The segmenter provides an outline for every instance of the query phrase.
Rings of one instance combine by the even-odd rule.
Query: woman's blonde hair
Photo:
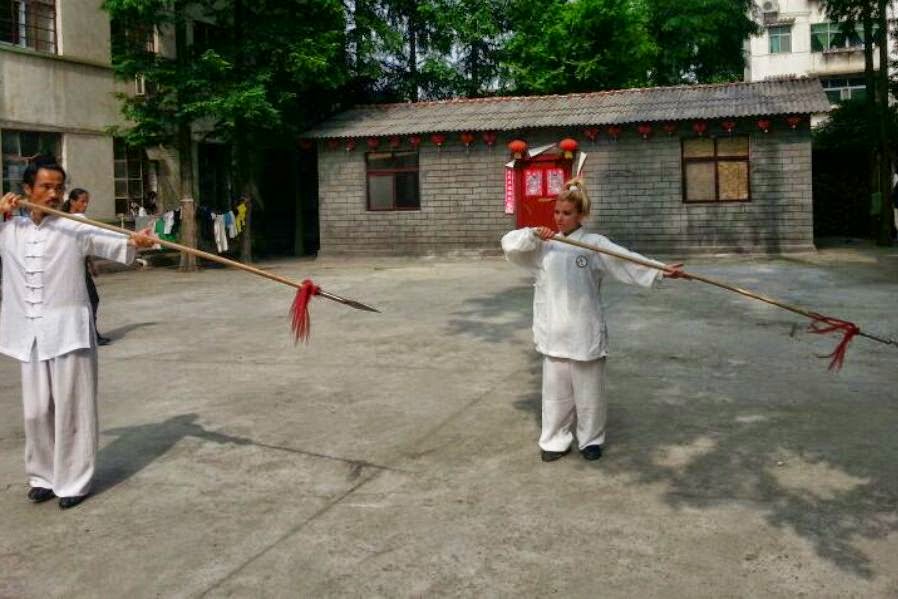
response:
[[[590,212],[591,204],[585,189],[583,178],[578,176],[571,179],[566,182],[563,187],[563,191],[557,196],[557,201],[564,201],[571,202],[575,207],[580,215],[588,216]]]

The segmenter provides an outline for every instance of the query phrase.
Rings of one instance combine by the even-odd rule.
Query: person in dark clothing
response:
[[[108,337],[102,336],[97,330],[97,315],[99,303],[99,297],[94,278],[98,273],[90,256],[85,258],[86,285],[93,315],[94,331],[96,335],[98,345],[108,345],[111,341]],[[90,201],[90,193],[83,189],[77,188],[70,192],[68,198],[63,204],[63,210],[73,214],[85,214]]]

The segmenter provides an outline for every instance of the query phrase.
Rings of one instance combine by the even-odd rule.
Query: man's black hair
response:
[[[22,177],[22,183],[33,187],[38,171],[42,169],[60,172],[64,181],[67,176],[65,171],[53,155],[41,155],[32,159],[24,171]]]

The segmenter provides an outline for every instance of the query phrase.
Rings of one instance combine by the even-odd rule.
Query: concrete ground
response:
[[[33,506],[25,500],[18,363],[0,358],[0,597],[424,597],[434,596],[713,597],[893,597],[898,595],[898,434],[897,349],[859,338],[852,343],[844,371],[832,375],[815,355],[830,352],[837,339],[805,334],[803,318],[696,283],[669,281],[656,292],[610,283],[606,287],[612,350],[608,370],[611,404],[607,455],[591,464],[574,454],[552,464],[540,463],[537,445],[541,364],[530,343],[531,291],[527,274],[498,259],[329,259],[265,263],[274,272],[297,279],[311,276],[326,289],[375,304],[384,314],[358,312],[318,299],[312,305],[312,343],[293,348],[286,315],[293,295],[289,288],[220,268],[187,275],[164,269],[102,275],[100,330],[115,340],[101,350],[101,446],[95,495],[65,513],[52,502]],[[898,250],[839,248],[787,258],[691,258],[689,268],[853,321],[883,335],[897,336]]]

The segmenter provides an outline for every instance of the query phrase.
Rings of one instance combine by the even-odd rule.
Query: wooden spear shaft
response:
[[[780,301],[712,278],[683,271],[684,278],[700,281],[741,295],[767,303],[814,320],[819,320],[821,315],[807,309]],[[674,271],[668,264],[661,267],[656,263],[592,245],[575,240],[557,236],[551,238],[552,240],[604,254],[669,273]],[[898,340],[880,337],[863,331],[858,331],[858,335],[886,344],[898,345]]]
[[[275,281],[298,289],[302,287],[302,283],[274,274],[250,265],[177,243],[153,237],[153,241],[164,247],[187,253],[229,266]],[[44,212],[79,222],[86,223],[96,227],[128,236],[142,236],[133,231],[75,215],[46,206],[40,206],[23,199],[19,199],[17,205],[23,207]],[[365,304],[321,290],[317,293],[322,297],[360,309],[375,312],[380,311]]]

